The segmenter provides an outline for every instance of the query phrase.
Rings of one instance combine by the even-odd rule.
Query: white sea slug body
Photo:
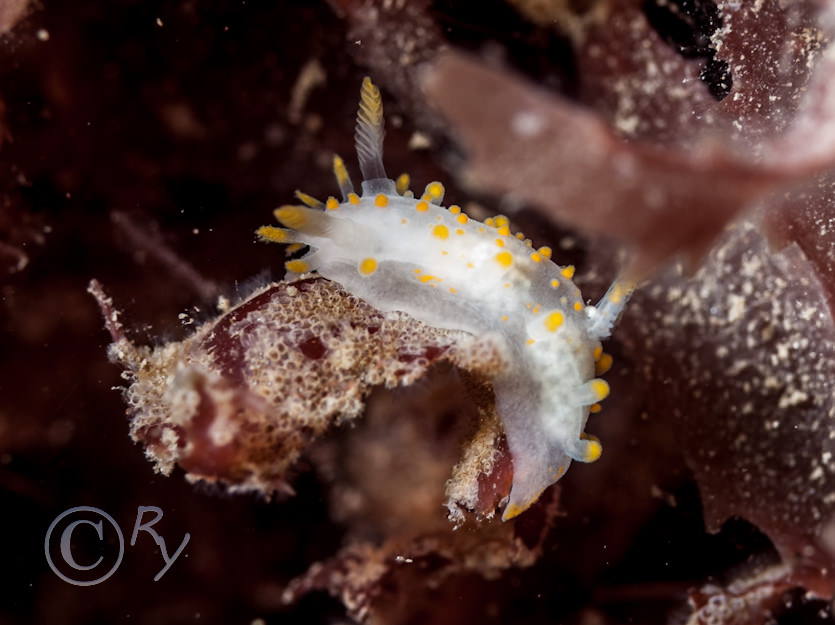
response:
[[[264,226],[257,232],[264,241],[310,245],[310,250],[303,258],[286,263],[290,274],[316,271],[383,311],[400,310],[429,325],[499,338],[510,365],[492,381],[497,409],[504,427],[514,469],[512,489],[502,518],[506,520],[520,514],[538,498],[542,491],[564,474],[572,459],[588,463],[600,457],[601,443],[583,434],[590,408],[595,410],[608,393],[608,383],[597,377],[608,368],[611,359],[602,352],[600,340],[607,337],[631,290],[627,284],[616,282],[598,306],[586,306],[572,281],[573,267],[561,267],[550,261],[550,248],[535,249],[509,231],[507,218],[500,216],[482,223],[467,217],[458,206],[441,207],[444,191],[442,183],[430,182],[421,198],[412,197],[406,177],[393,181],[386,176],[382,162],[383,120],[380,92],[367,77],[363,84],[356,136],[358,158],[363,177],[361,195],[356,194],[342,160],[335,156],[334,167],[343,201],[330,197],[324,204],[305,194],[297,194],[304,206],[284,206],[274,211],[283,228]]]

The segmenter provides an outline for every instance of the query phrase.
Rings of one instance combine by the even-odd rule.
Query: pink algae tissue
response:
[[[697,273],[687,277],[672,269],[657,277],[633,303],[632,311],[624,318],[624,347],[655,391],[647,396],[649,414],[665,415],[675,424],[684,456],[699,485],[707,528],[717,531],[729,517],[744,517],[766,533],[786,562],[793,562],[797,572],[815,569],[820,577],[806,576],[805,586],[825,596],[831,592],[832,530],[835,506],[832,494],[835,483],[835,447],[831,382],[835,373],[835,327],[814,268],[796,244],[788,245],[778,253],[770,252],[766,238],[748,221],[728,229]]]

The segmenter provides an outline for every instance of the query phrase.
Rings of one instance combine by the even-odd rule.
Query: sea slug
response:
[[[588,416],[609,393],[608,383],[599,378],[612,364],[599,343],[609,334],[633,287],[628,281],[616,281],[598,306],[586,305],[572,279],[575,268],[552,263],[550,247],[532,248],[530,241],[510,232],[508,218],[499,215],[482,223],[469,217],[456,205],[443,208],[444,186],[432,181],[418,198],[408,188],[409,178],[388,179],[383,164],[384,119],[380,91],[367,77],[363,82],[355,138],[362,179],[361,193],[356,193],[342,158],[334,156],[334,170],[342,197],[321,202],[306,193],[296,192],[301,205],[282,206],[273,213],[283,227],[263,226],[256,232],[263,241],[310,246],[304,257],[285,262],[289,277],[316,271],[382,311],[402,311],[434,327],[461,330],[500,342],[510,364],[492,380],[496,409],[503,424],[513,462],[513,482],[503,519],[510,519],[527,509],[549,485],[561,478],[572,461],[592,462],[602,454],[600,441],[583,433]]]

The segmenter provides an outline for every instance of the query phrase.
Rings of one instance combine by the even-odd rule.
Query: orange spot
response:
[[[376,271],[377,267],[377,261],[372,258],[367,258],[360,262],[359,269],[360,273],[365,276],[370,275]]]
[[[308,271],[308,265],[305,261],[301,260],[293,260],[285,262],[285,266],[286,270],[291,272],[298,273],[304,273]]]
[[[608,383],[601,379],[597,378],[588,382],[598,402],[604,399],[608,396],[610,389]]]
[[[502,251],[495,255],[495,260],[501,265],[506,268],[510,267],[512,263],[513,259],[512,254],[506,251]]]
[[[562,312],[558,311],[554,311],[548,315],[545,320],[544,323],[546,330],[550,332],[555,332],[564,322],[564,316]]]
[[[596,375],[602,375],[609,371],[613,363],[613,359],[611,355],[606,353],[602,353],[598,360],[596,361],[595,366],[595,371]]]

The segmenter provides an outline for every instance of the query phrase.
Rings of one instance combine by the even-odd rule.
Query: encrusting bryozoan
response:
[[[392,180],[386,176],[382,159],[384,121],[380,90],[367,78],[363,81],[356,131],[356,147],[363,178],[361,194],[356,193],[342,159],[334,157],[334,169],[343,200],[330,197],[323,203],[304,193],[296,193],[302,205],[282,206],[273,213],[283,227],[265,226],[256,231],[262,240],[311,246],[302,258],[286,262],[289,277],[315,271],[382,311],[401,311],[433,327],[464,331],[498,343],[508,365],[492,380],[496,409],[503,424],[513,462],[513,482],[503,520],[515,517],[535,502],[543,490],[563,476],[571,461],[592,462],[602,454],[598,440],[583,433],[589,412],[596,412],[610,388],[599,376],[611,366],[611,358],[602,352],[600,341],[608,336],[632,290],[631,283],[616,281],[598,306],[586,306],[572,280],[574,267],[554,264],[549,247],[534,248],[521,234],[511,234],[507,217],[499,216],[481,222],[471,219],[456,205],[443,208],[444,186],[439,182],[429,182],[420,198],[408,190],[408,175]]]

